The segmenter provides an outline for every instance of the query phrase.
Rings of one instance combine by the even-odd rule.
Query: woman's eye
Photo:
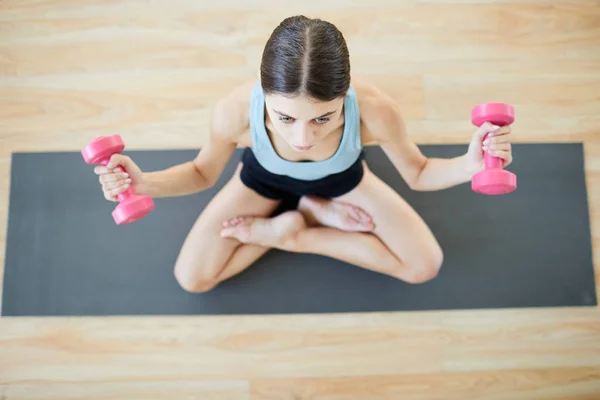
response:
[[[322,117],[324,118],[317,118],[316,121],[317,123],[322,124],[323,124],[329,121],[329,118]]]
[[[289,117],[279,117],[279,120],[285,123],[289,123],[293,121],[293,118]]]

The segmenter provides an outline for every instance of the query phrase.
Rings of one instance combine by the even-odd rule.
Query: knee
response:
[[[204,293],[209,291],[216,287],[218,283],[217,279],[209,277],[201,277],[196,273],[192,273],[190,269],[180,268],[175,267],[174,271],[174,275],[176,280],[180,286],[182,288],[186,291],[192,293]]]
[[[402,279],[408,283],[415,284],[421,284],[432,280],[437,277],[443,263],[443,252],[440,247],[435,247],[419,260],[412,263],[412,265],[408,265],[409,271]]]

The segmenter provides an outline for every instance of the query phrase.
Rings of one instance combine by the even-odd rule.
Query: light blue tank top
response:
[[[341,172],[349,168],[360,156],[362,149],[360,134],[360,117],[357,98],[353,87],[351,84],[344,100],[344,124],[342,137],[339,147],[333,156],[325,160],[319,161],[299,162],[289,161],[282,158],[277,154],[269,138],[265,125],[265,100],[263,91],[259,80],[254,87],[251,95],[250,112],[250,127],[252,139],[252,150],[254,155],[263,168],[276,175],[284,175],[293,178],[307,181],[320,179],[329,175]]]

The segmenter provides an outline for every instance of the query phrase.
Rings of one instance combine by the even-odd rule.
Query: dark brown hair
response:
[[[304,16],[295,16],[284,19],[275,29],[266,43],[262,58],[260,72],[263,91],[268,94],[279,94],[287,96],[293,96],[303,94],[321,101],[329,101],[345,95],[350,85],[350,71],[349,52],[343,35],[333,24],[319,19],[311,19]]]

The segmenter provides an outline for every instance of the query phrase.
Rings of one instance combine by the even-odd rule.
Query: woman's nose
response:
[[[297,142],[297,145],[302,146],[310,145],[313,140],[314,136],[314,135],[309,125],[303,124],[301,124],[298,128],[297,132],[295,134],[295,138]]]

